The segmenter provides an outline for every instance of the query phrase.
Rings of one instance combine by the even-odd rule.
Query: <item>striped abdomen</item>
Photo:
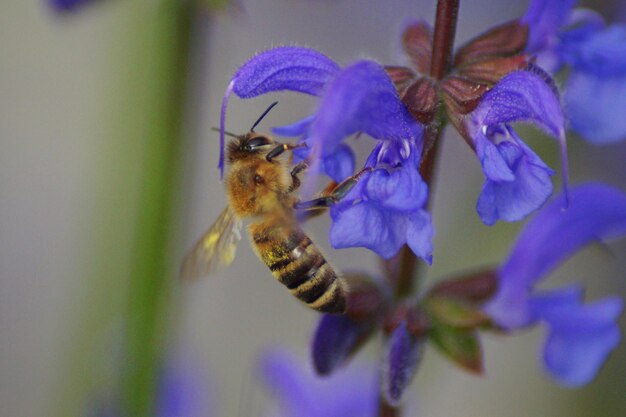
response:
[[[345,309],[345,292],[342,282],[317,248],[306,234],[298,227],[287,227],[277,224],[273,225],[268,222],[250,225],[250,235],[258,255],[270,269],[277,280],[287,287],[293,295],[315,310],[330,313],[342,313]]]

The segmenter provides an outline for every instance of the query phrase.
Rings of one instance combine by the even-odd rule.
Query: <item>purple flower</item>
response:
[[[275,417],[362,417],[375,416],[377,412],[377,382],[376,373],[372,369],[354,368],[344,373],[328,378],[320,378],[315,375],[312,370],[305,368],[300,360],[290,353],[282,351],[273,351],[263,355],[260,360],[261,370],[261,376],[266,386],[276,398],[279,410],[271,415]]]
[[[564,100],[571,128],[589,141],[600,144],[614,142],[626,138],[626,120],[621,116],[626,105],[626,25],[618,24],[607,26],[601,16],[592,11],[584,9],[571,9],[577,1],[573,0],[556,1],[546,0],[533,0],[523,20],[529,27],[529,41],[527,47],[529,53],[537,55],[538,64],[551,72],[555,72],[564,67],[570,70],[565,86]]]
[[[216,415],[213,392],[209,379],[196,364],[189,362],[185,359],[176,357],[169,361],[159,375],[156,397],[155,417],[210,417]],[[124,415],[119,398],[112,394],[98,400],[88,415],[95,417],[120,417]]]
[[[373,171],[360,181],[342,201],[331,208],[331,215],[333,222],[330,233],[330,241],[334,248],[341,248],[359,246],[365,247],[388,259],[395,255],[406,242],[415,254],[429,263],[432,261],[432,239],[434,235],[430,214],[423,209],[428,196],[427,186],[418,173],[419,158],[421,154],[408,140],[398,153],[399,146],[393,143],[383,142],[373,151],[366,166],[373,166]]]
[[[626,195],[620,191],[605,185],[591,184],[572,188],[569,207],[563,211],[564,197],[560,197],[551,202],[528,223],[520,235],[508,258],[498,270],[499,286],[495,296],[484,308],[498,325],[510,330],[521,328],[541,322],[548,325],[548,335],[544,350],[544,364],[548,372],[561,383],[568,386],[580,386],[591,381],[610,352],[617,344],[620,338],[616,320],[622,309],[622,300],[611,297],[586,305],[582,303],[582,289],[576,286],[547,291],[534,291],[534,285],[553,269],[588,243],[626,235]]]
[[[332,208],[331,244],[337,248],[361,246],[371,249],[386,258],[395,255],[403,244],[407,243],[418,256],[430,261],[433,230],[430,217],[423,209],[427,198],[427,189],[418,172],[422,149],[423,126],[412,117],[400,100],[392,82],[383,68],[375,62],[363,60],[355,62],[343,69],[319,52],[307,48],[279,47],[259,54],[243,65],[235,74],[226,92],[222,108],[222,142],[228,96],[233,92],[243,98],[250,98],[269,92],[287,90],[319,96],[318,108],[314,114],[294,124],[275,129],[280,134],[300,137],[308,146],[296,154],[297,158],[316,157],[312,165],[319,164],[327,174],[338,182],[353,173],[355,163],[352,151],[342,142],[347,136],[357,133],[365,133],[378,141],[366,166],[373,171],[365,173],[360,181],[339,204]]]
[[[519,220],[540,207],[552,193],[553,189],[550,178],[554,173],[530,148],[525,145],[509,124],[516,122],[530,122],[559,140],[561,146],[564,182],[567,178],[567,169],[564,126],[564,119],[557,92],[548,76],[536,67],[529,70],[515,71],[505,76],[489,91],[485,93],[475,110],[471,112],[465,122],[468,136],[472,139],[475,150],[482,167],[486,180],[477,204],[477,210],[484,223],[492,226],[497,220],[512,221]]]
[[[77,9],[83,5],[92,1],[93,0],[49,0],[49,2],[54,9],[60,11],[69,11]]]

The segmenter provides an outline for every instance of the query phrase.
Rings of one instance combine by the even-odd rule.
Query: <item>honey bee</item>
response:
[[[250,220],[247,231],[256,254],[269,268],[276,279],[288,288],[293,295],[312,309],[327,313],[343,313],[346,308],[347,287],[345,282],[328,263],[320,251],[298,224],[296,208],[314,210],[326,207],[350,187],[350,183],[338,185],[336,193],[304,203],[300,203],[295,193],[301,183],[298,176],[309,165],[304,161],[290,168],[289,161],[277,157],[300,146],[278,143],[269,136],[254,132],[254,128],[276,103],[273,103],[245,135],[226,134],[233,138],[227,145],[226,155],[230,168],[225,179],[228,205],[214,223],[192,249],[183,262],[181,275],[186,279],[196,278],[212,272],[216,267],[229,265],[233,261],[237,244],[241,238],[242,219]]]

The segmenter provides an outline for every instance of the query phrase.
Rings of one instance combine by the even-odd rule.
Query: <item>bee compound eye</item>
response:
[[[259,185],[265,182],[262,176],[258,174],[255,174],[254,179],[255,184]]]
[[[246,146],[247,150],[254,150],[260,147],[262,147],[270,144],[270,139],[264,136],[258,136],[249,140]]]

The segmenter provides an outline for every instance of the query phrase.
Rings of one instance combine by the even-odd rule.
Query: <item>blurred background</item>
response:
[[[233,266],[206,280],[184,284],[177,281],[177,266],[186,252],[220,213],[226,203],[218,172],[218,136],[210,128],[218,125],[222,94],[234,70],[255,53],[276,45],[293,44],[317,48],[343,65],[364,56],[385,63],[401,63],[398,33],[409,18],[434,19],[435,0],[243,0],[222,8],[208,1],[206,8],[172,20],[168,2],[95,0],[73,13],[56,13],[47,1],[3,1],[0,28],[0,416],[14,417],[114,415],[115,403],[161,370],[161,358],[195,383],[196,416],[259,416],[268,401],[257,377],[257,355],[269,346],[286,346],[307,361],[309,341],[318,316],[289,295],[243,241]],[[541,328],[513,337],[485,337],[486,376],[479,378],[462,373],[430,348],[406,399],[413,416],[559,416],[622,416],[626,407],[626,347],[622,342],[593,383],[579,390],[563,389],[543,374],[538,357]],[[506,255],[521,224],[499,224],[491,229],[482,224],[473,209],[484,177],[473,155],[459,137],[448,129],[439,166],[433,211],[437,233],[435,260],[428,272],[427,284],[461,269],[498,263]],[[588,248],[553,274],[548,286],[567,281],[587,282],[589,300],[612,294],[626,295],[626,241]],[[572,183],[600,179],[626,190],[626,143],[597,148],[572,135],[569,142]],[[294,121],[313,110],[314,99],[286,94],[244,101],[231,98],[226,128],[236,133],[244,132],[273,99],[281,101],[259,130]],[[457,45],[496,23],[523,15],[527,2],[461,1]],[[311,222],[306,228],[338,269],[378,269],[378,260],[367,250],[330,250],[327,217]],[[523,136],[551,167],[559,167],[555,143],[529,128]],[[611,2],[586,3],[613,19],[623,7]],[[379,361],[379,341],[374,340],[356,364]],[[365,138],[360,143],[362,159],[369,144]]]

